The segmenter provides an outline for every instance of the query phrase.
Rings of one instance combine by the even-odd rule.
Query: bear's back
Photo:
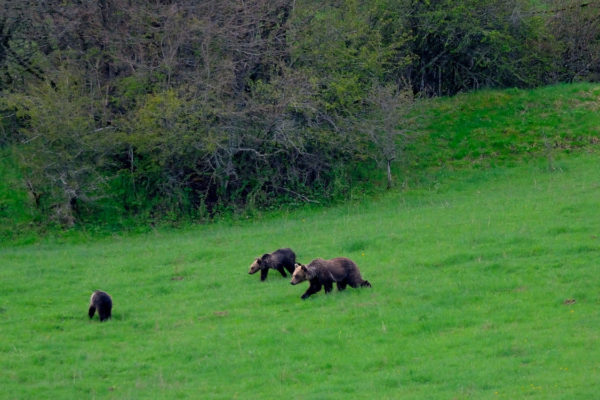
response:
[[[290,264],[293,266],[295,262],[295,253],[289,248],[282,248],[284,249],[279,249],[270,254],[269,260],[270,264],[274,265],[285,264]]]
[[[350,259],[343,257],[339,257],[328,260],[320,258],[315,259],[309,264],[309,268],[313,268],[317,271],[316,275],[323,277],[331,276],[334,280],[339,281],[352,274],[357,268],[355,263]]]
[[[330,260],[329,259],[329,263],[330,263],[336,267],[341,268],[342,268],[347,271],[352,270],[357,268],[357,266],[351,259],[344,257],[338,257]]]
[[[97,307],[101,307],[108,308],[112,307],[112,300],[110,296],[108,293],[101,291],[97,290],[92,294],[91,299],[91,303]]]

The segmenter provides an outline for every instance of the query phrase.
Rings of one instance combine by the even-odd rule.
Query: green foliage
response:
[[[18,134],[18,130],[19,126],[25,124],[26,122],[18,118],[17,115],[18,110],[16,107],[12,107],[5,101],[0,100],[0,148],[19,142],[21,139]]]
[[[411,79],[420,91],[440,95],[451,95],[461,91],[484,87],[527,87],[540,84],[550,69],[549,57],[538,44],[541,37],[547,36],[544,25],[539,23],[535,17],[523,17],[522,11],[527,12],[530,7],[527,1],[508,2],[499,0],[474,0],[458,2],[450,0],[436,2],[418,2],[410,17],[410,24],[414,38],[412,51],[415,55],[417,60],[411,73]]]
[[[550,4],[553,9],[561,11],[549,18],[549,26],[556,43],[552,50],[554,54],[553,62],[555,63],[554,72],[560,81],[574,82],[591,79],[596,81],[600,80],[600,25],[598,21],[600,17],[600,7],[592,2],[575,2],[564,0],[550,0]]]
[[[291,51],[294,62],[318,79],[324,109],[335,114],[351,114],[358,111],[373,82],[393,78],[393,72],[409,63],[410,55],[402,53],[409,39],[397,12],[389,4],[354,1],[346,2],[320,2],[306,1],[294,11],[290,35]]]
[[[111,129],[106,127],[99,128],[96,119],[101,119],[101,108],[96,100],[86,95],[86,89],[77,75],[64,70],[62,78],[53,85],[41,84],[31,89],[31,95],[17,95],[7,98],[18,111],[18,116],[25,119],[28,123],[19,131],[23,138],[23,144],[17,147],[27,186],[34,198],[37,207],[61,224],[69,226],[73,225],[79,203],[93,203],[97,197],[104,196],[104,182],[110,177],[104,172],[109,171],[114,144]]]
[[[41,217],[32,206],[20,172],[17,166],[18,164],[16,159],[15,152],[11,146],[0,148],[0,192],[0,242],[8,242],[16,239],[23,240],[23,236],[27,236],[32,239],[36,238],[38,233],[34,226],[40,222]]]
[[[233,0],[177,1],[167,7],[148,1],[48,2],[0,0],[0,91],[0,146],[16,144],[24,183],[46,220],[68,226],[102,220],[150,220],[206,219],[224,212],[238,213],[308,202],[328,203],[354,196],[360,185],[373,185],[358,181],[356,171],[377,161],[386,168],[388,186],[392,181],[392,160],[410,165],[426,151],[437,151],[437,145],[410,155],[408,150],[420,146],[407,141],[408,107],[375,107],[369,98],[381,88],[417,96],[450,95],[474,89],[497,87],[530,87],[560,80],[594,79],[598,72],[598,35],[597,12],[585,13],[586,4],[565,5],[563,1],[498,0],[438,1],[379,0],[375,1],[260,0],[241,2]],[[485,132],[463,134],[471,143],[464,146],[451,142],[455,159],[471,160],[490,153]],[[514,138],[493,138],[493,144],[501,158]],[[445,142],[437,158],[445,160]],[[520,146],[514,153],[529,152]]]
[[[88,140],[88,148],[104,151],[101,155],[94,152],[63,156],[74,168],[88,158],[94,161],[108,179],[101,181],[106,197],[93,197],[94,181],[77,181],[87,201],[77,200],[77,217],[82,224],[106,226],[110,230],[150,221],[203,220],[224,213],[251,215],[260,210],[311,202],[323,205],[338,199],[359,198],[382,189],[385,177],[372,161],[385,159],[367,157],[373,149],[379,152],[379,157],[400,155],[393,171],[403,186],[428,179],[428,175],[440,169],[481,167],[532,157],[544,157],[552,169],[556,153],[597,146],[599,134],[597,127],[598,87],[592,84],[560,85],[533,90],[484,91],[448,98],[417,102],[409,113],[396,111],[389,118],[354,122],[336,132],[322,129],[300,129],[293,117],[318,118],[310,113],[303,98],[291,96],[276,82],[253,85],[253,96],[261,97],[261,103],[273,110],[279,102],[270,100],[278,96],[292,99],[285,108],[272,113],[276,125],[258,125],[252,116],[261,109],[253,110],[252,115],[237,120],[216,108],[201,107],[176,92],[140,97],[138,112],[134,119],[115,120],[111,128],[99,132],[74,129],[75,120],[51,115],[76,114],[76,110],[53,95],[38,97],[48,109],[45,118],[57,120],[56,130],[46,132],[42,142],[32,131],[26,133],[37,140],[27,144],[29,152],[40,151],[49,166],[60,153],[44,152],[43,144],[61,132],[76,132],[64,144]],[[64,186],[30,186],[31,199],[39,198],[41,211],[50,206],[52,198],[58,206],[66,203]],[[390,120],[396,128],[390,134],[375,138],[382,147],[368,150],[368,143],[358,135],[379,127],[391,128]],[[238,122],[241,129],[223,130],[214,122],[229,117],[232,127]],[[16,185],[25,188],[25,182],[37,183],[31,169]],[[398,148],[386,146],[385,138],[400,139]],[[116,154],[111,163],[100,162],[108,154]],[[58,208],[52,215],[57,221],[64,209]],[[395,135],[408,129],[410,138]],[[41,121],[31,119],[33,126]]]
[[[58,241],[50,238],[33,245],[0,248],[0,293],[0,384],[5,398],[200,398],[395,399],[504,398],[554,399],[595,398],[598,379],[598,262],[600,221],[596,216],[600,173],[597,153],[556,158],[558,169],[548,172],[542,159],[519,167],[455,173],[428,189],[390,193],[377,200],[318,210],[305,210],[244,222],[225,222],[175,231],[160,229],[145,234],[93,239],[82,235]],[[305,301],[299,300],[306,286],[298,287],[272,272],[264,283],[246,271],[254,256],[290,245],[303,263],[315,257],[351,256],[374,287],[318,294]],[[92,290],[106,289],[114,298],[113,319],[105,323],[87,320],[87,304]]]

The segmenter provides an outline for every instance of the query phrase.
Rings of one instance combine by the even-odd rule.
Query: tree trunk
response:
[[[389,189],[392,187],[392,183],[391,164],[391,160],[387,160],[387,189]]]

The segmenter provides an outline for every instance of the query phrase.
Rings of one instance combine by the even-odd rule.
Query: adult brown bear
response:
[[[328,260],[318,258],[314,260],[308,265],[296,264],[290,284],[295,285],[304,281],[308,280],[310,285],[306,292],[300,298],[305,299],[311,295],[320,291],[323,285],[327,294],[332,290],[333,282],[336,282],[339,291],[343,290],[349,285],[354,288],[361,287],[372,287],[368,281],[362,279],[360,272],[356,264],[348,258],[341,257]]]
[[[105,292],[99,290],[95,290],[91,296],[90,300],[90,304],[88,313],[90,320],[94,315],[96,310],[97,310],[101,322],[111,318],[112,300],[110,296]]]
[[[282,248],[284,249],[279,249],[269,254],[265,254],[261,257],[256,259],[251,265],[248,273],[251,274],[261,271],[261,281],[264,281],[267,277],[269,269],[274,269],[280,272],[283,277],[287,277],[284,268],[288,270],[290,274],[293,273],[296,259],[295,253],[290,248]]]

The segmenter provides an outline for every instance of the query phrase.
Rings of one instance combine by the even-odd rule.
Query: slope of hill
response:
[[[538,158],[546,159],[549,169],[555,169],[555,157],[561,154],[598,147],[600,137],[600,85],[585,83],[566,85],[558,85],[530,90],[481,91],[452,97],[423,101],[415,111],[420,120],[411,140],[401,144],[402,149],[395,171],[397,186],[407,187],[426,186],[439,181],[443,175],[452,170],[490,167],[496,165],[510,165],[523,160]],[[33,196],[28,196],[25,185],[15,166],[15,161],[10,148],[0,149],[0,241],[32,242],[50,227],[51,222],[43,220],[33,205]],[[122,216],[107,214],[92,225],[80,226],[78,230],[109,232],[143,228],[147,221],[141,217],[135,220],[123,220]],[[373,182],[382,182],[378,171],[366,172],[369,186],[378,186]],[[352,197],[364,197],[365,187],[358,184],[352,189]]]
[[[557,399],[594,398],[598,391],[600,351],[598,347],[600,265],[600,219],[596,217],[600,192],[600,163],[597,153],[557,157],[552,170],[540,159],[519,166],[464,172],[429,189],[390,193],[378,199],[326,209],[303,210],[246,222],[212,224],[176,231],[158,230],[148,234],[61,243],[48,240],[32,245],[0,248],[0,260],[0,385],[5,398],[122,398],[153,399],[192,398],[398,399],[499,398]],[[373,287],[316,294],[304,302],[300,298],[307,285],[294,286],[273,271],[264,283],[246,271],[254,256],[289,245],[304,264],[317,257],[347,256],[355,260]],[[104,323],[87,319],[88,298],[94,289],[107,290],[114,299],[113,319]]]
[[[442,166],[446,167],[483,166],[493,165],[506,160],[511,161],[539,156],[550,157],[557,152],[569,152],[582,148],[597,146],[600,142],[600,84],[581,83],[557,85],[529,90],[486,90],[428,101],[425,107],[422,131],[417,133],[417,139],[407,147],[406,154],[410,167]]]

